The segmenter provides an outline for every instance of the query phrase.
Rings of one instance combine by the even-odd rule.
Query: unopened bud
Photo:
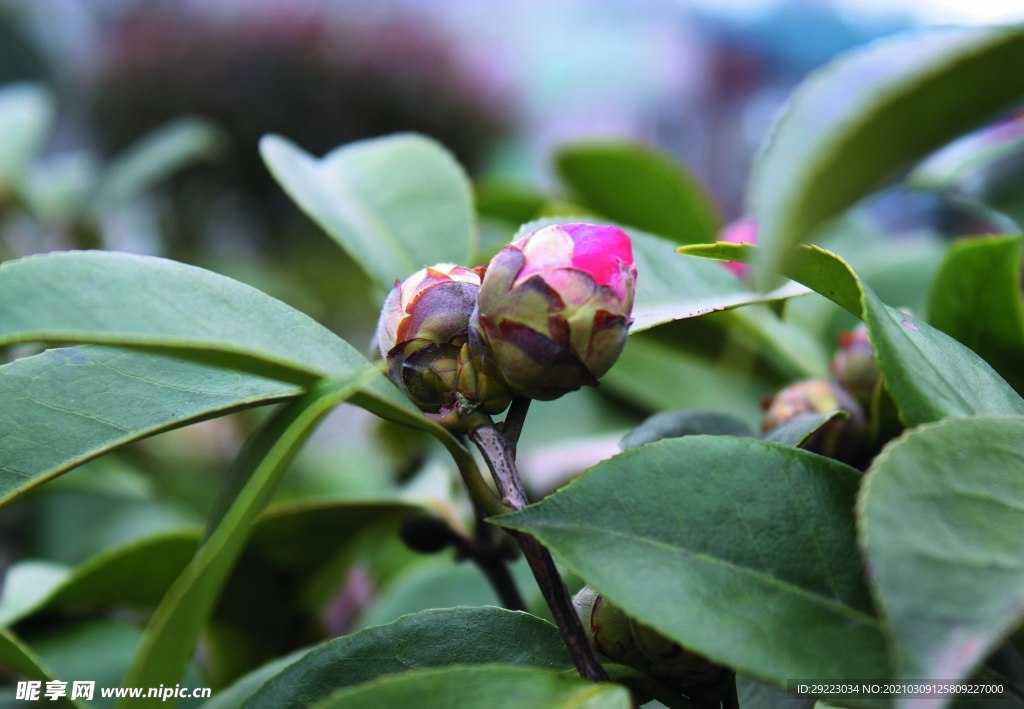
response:
[[[866,410],[869,408],[875,391],[881,379],[881,372],[876,361],[874,349],[870,340],[866,326],[862,325],[854,330],[841,333],[838,339],[839,347],[830,364],[830,370],[840,386],[852,395],[857,402]]]
[[[546,227],[508,245],[492,259],[484,276],[470,334],[471,349],[491,358],[511,390],[522,396],[543,400],[552,400],[586,385],[594,385],[612,366],[624,347],[635,294],[636,271],[630,238],[617,227],[575,223]]]
[[[761,431],[766,433],[795,417],[804,414],[827,414],[839,411],[847,414],[846,418],[837,418],[827,421],[800,446],[805,449],[852,464],[858,464],[864,456],[868,435],[866,421],[861,408],[846,391],[834,383],[823,380],[805,380],[786,387],[777,393],[767,405]]]

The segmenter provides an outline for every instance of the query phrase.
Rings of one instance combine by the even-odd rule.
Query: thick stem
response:
[[[609,677],[598,660],[595,652],[573,607],[570,596],[549,552],[533,536],[516,532],[515,536],[525,556],[581,676],[592,681],[605,681]],[[492,423],[485,423],[474,429],[470,435],[487,462],[505,502],[514,510],[523,509],[528,502],[515,465],[512,446]]]

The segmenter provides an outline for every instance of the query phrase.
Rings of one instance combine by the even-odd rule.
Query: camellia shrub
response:
[[[1018,210],[1004,179],[997,204],[967,187],[1013,152],[998,144],[928,169],[914,166],[959,136],[1012,110],[1023,97],[1024,32],[1006,29],[936,31],[893,38],[840,58],[805,81],[779,117],[750,176],[748,220],[724,230],[699,187],[671,161],[645,148],[619,144],[573,144],[555,156],[564,195],[481,185],[475,197],[463,170],[439,144],[407,133],[344,146],[318,160],[278,135],[263,138],[261,155],[281,187],[380,285],[380,324],[368,355],[281,301],[213,272],[158,258],[99,251],[56,252],[0,265],[0,341],[10,360],[0,367],[0,495],[7,504],[82,464],[138,439],[243,409],[274,406],[239,454],[203,530],[158,534],[112,548],[61,574],[18,563],[9,570],[0,609],[0,662],[12,679],[48,686],[90,660],[85,650],[70,664],[62,630],[87,617],[142,628],[128,655],[102,661],[121,686],[169,689],[213,685],[212,707],[366,706],[627,707],[654,701],[670,707],[883,706],[914,707],[1019,705],[1024,695],[1021,624],[1024,612],[1024,331]],[[344,402],[408,430],[424,472],[391,499],[272,503],[290,464],[323,417]],[[355,549],[397,538],[416,555],[445,553],[476,567],[492,588],[492,604],[435,607],[353,629],[346,619],[365,605],[368,569]],[[893,180],[975,203],[1007,232],[914,246],[873,231],[857,204]],[[557,436],[600,406],[654,414],[621,439],[620,450],[546,497],[541,483],[520,475],[524,437],[539,420]],[[448,471],[462,481],[444,506],[407,493]],[[289,634],[329,605],[338,637]],[[158,697],[121,700],[136,707],[160,704]]]

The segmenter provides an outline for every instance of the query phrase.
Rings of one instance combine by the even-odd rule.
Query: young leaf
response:
[[[789,446],[798,447],[824,425],[835,418],[847,416],[841,412],[833,412],[826,414],[805,413],[793,417],[765,434],[763,440]]]
[[[645,444],[668,438],[677,438],[689,435],[714,435],[753,436],[753,430],[745,421],[734,416],[716,411],[696,409],[678,409],[656,413],[631,431],[622,439],[621,446],[623,450],[635,448]]]
[[[135,659],[124,680],[124,686],[154,686],[178,681],[192,652],[199,633],[248,538],[253,521],[264,505],[291,461],[322,417],[364,385],[368,375],[364,372],[348,378],[321,383],[304,396],[285,405],[247,444],[236,463],[234,479],[244,481],[229,508],[216,511],[206,537],[194,558],[170,588],[150,621]],[[147,706],[159,704],[159,700],[148,701]]]
[[[371,681],[383,676],[401,673],[412,667],[420,669],[456,665],[497,663],[559,669],[572,667],[561,638],[554,625],[528,614],[491,607],[460,607],[425,611],[405,616],[390,624],[371,628],[318,645],[264,683],[244,704],[247,709],[274,708],[294,704],[309,706],[341,689]]]
[[[929,316],[931,324],[970,348],[987,361],[1020,392],[1024,390],[1024,295],[1021,285],[1021,264],[1022,236],[994,236],[963,240],[951,247],[933,283],[929,305]]]
[[[55,119],[56,101],[51,92],[40,85],[25,83],[5,85],[0,91],[0,135],[3,139],[0,143],[0,194],[19,186],[24,179],[30,163],[37,156],[50,132]]]
[[[935,30],[884,40],[844,56],[814,73],[794,94],[770,136],[752,172],[750,189],[753,214],[759,226],[758,278],[761,285],[769,283],[795,245],[810,238],[814,229],[925,155],[1008,106],[1024,94],[1024,72],[993,82],[991,76],[1005,76],[1000,68],[1024,64],[1024,32],[1016,28],[971,28]]]
[[[262,139],[259,149],[270,171],[289,196],[357,261],[367,274],[385,291],[420,268],[442,262],[468,265],[475,249],[475,229],[471,188],[465,173],[448,151],[431,139],[416,134],[399,134],[346,145],[317,160],[281,136],[269,135]]]
[[[265,405],[301,394],[301,389],[268,379],[152,353],[90,346],[50,350],[0,366],[0,400],[6,402],[0,411],[0,505],[89,460],[125,444],[156,433],[253,406]]]
[[[556,171],[581,205],[617,221],[685,244],[713,241],[719,227],[719,219],[713,202],[696,180],[674,161],[653,149],[637,144],[614,142],[587,142],[567,145],[559,149],[555,156]]]
[[[829,677],[835,681],[887,677],[888,664],[881,624],[873,615],[855,543],[853,504],[861,474],[840,463],[800,450],[754,439],[722,436],[691,436],[664,440],[628,451],[599,465],[567,487],[521,512],[496,518],[504,526],[533,534],[573,571],[635,619],[653,627],[692,650],[741,671],[783,686],[791,678]]]
[[[887,386],[905,424],[911,426],[944,418],[991,414],[1024,414],[1024,400],[980,357],[959,342],[914,317],[883,304],[841,258],[815,246],[801,246],[792,252],[783,265],[784,275],[810,287],[865,321]],[[683,253],[725,260],[746,260],[751,258],[758,246],[717,243],[680,247]]]
[[[379,709],[383,707],[415,706],[419,709],[449,709],[453,707],[486,707],[490,709],[521,709],[525,707],[543,707],[547,709],[629,709],[632,705],[629,692],[625,687],[609,683],[596,684],[548,670],[500,665],[422,670],[388,677],[341,691],[314,705],[315,709]]]
[[[943,421],[915,429],[888,445],[870,467],[858,501],[860,541],[866,555],[878,600],[889,624],[898,674],[900,680],[957,682],[968,677],[1024,618],[1024,557],[1020,554],[1024,519],[1024,417],[983,417]],[[898,706],[910,708],[939,706],[934,697],[904,697]]]

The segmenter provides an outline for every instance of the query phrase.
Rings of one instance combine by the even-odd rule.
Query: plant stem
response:
[[[580,675],[586,679],[594,681],[604,681],[608,679],[608,675],[600,664],[572,604],[570,596],[549,552],[533,537],[524,533],[514,533],[556,622]],[[513,446],[491,421],[480,425],[471,432],[471,438],[485,459],[506,504],[514,510],[522,510],[528,502],[514,462]]]
[[[501,602],[502,606],[510,610],[525,610],[526,606],[508,566],[508,562],[515,556],[514,552],[510,555],[510,549],[502,547],[498,539],[499,530],[485,521],[486,514],[474,499],[473,503],[476,519],[476,529],[472,539],[460,536],[457,548],[459,554],[472,560],[486,577]]]
[[[512,447],[513,458],[514,458],[516,449],[525,421],[531,401],[529,398],[517,398],[512,401],[507,415],[501,426],[501,431],[507,441]]]

